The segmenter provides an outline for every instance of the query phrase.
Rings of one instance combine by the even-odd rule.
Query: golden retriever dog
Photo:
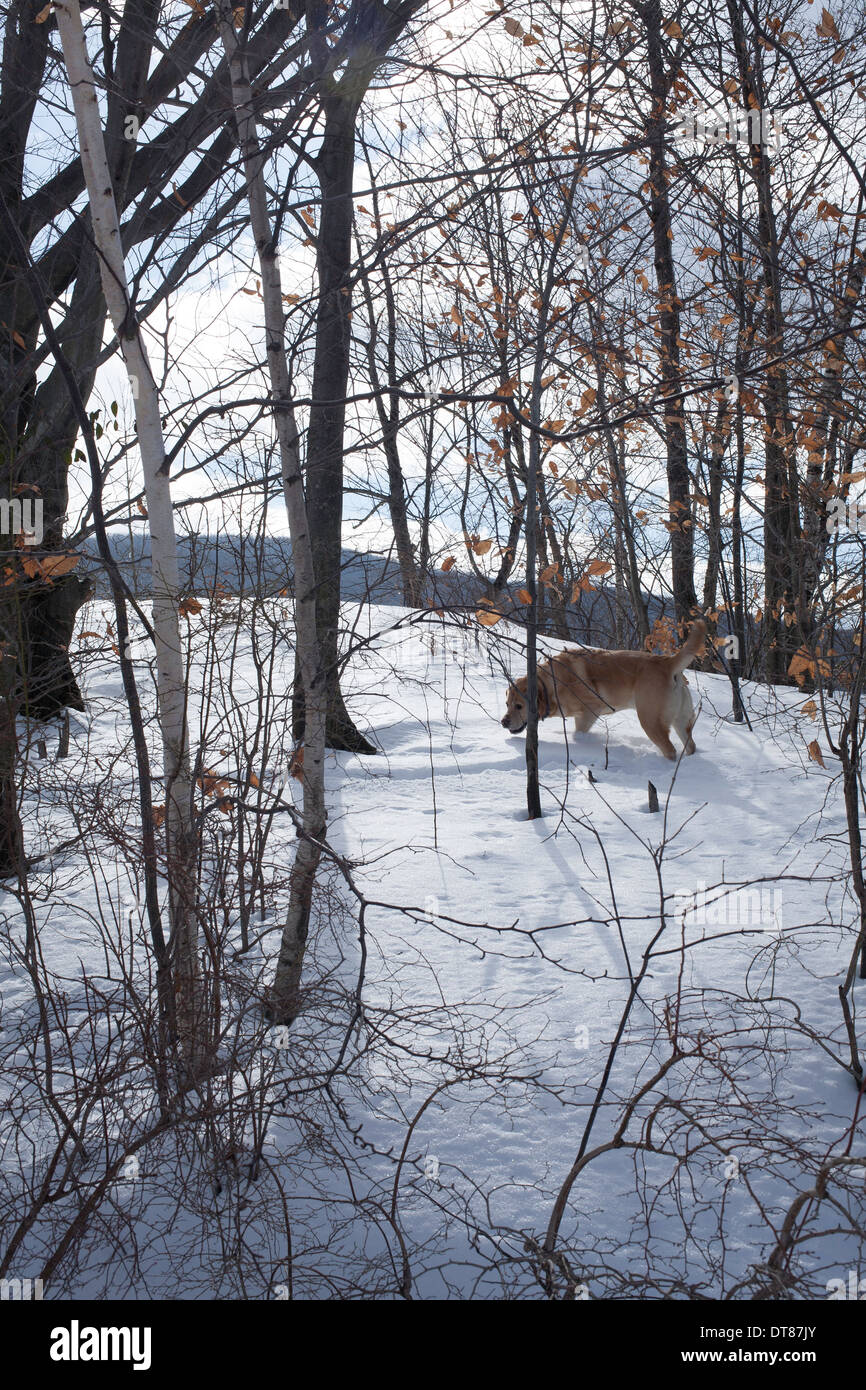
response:
[[[599,718],[624,709],[635,708],[641,727],[666,759],[676,760],[677,754],[669,733],[673,726],[688,755],[697,751],[692,735],[695,713],[687,683],[682,674],[702,648],[707,624],[697,619],[682,646],[673,655],[659,655],[641,651],[568,650],[537,666],[538,720],[554,716],[573,719],[576,734],[587,732]],[[513,734],[521,733],[527,724],[526,676],[509,685],[503,727]]]

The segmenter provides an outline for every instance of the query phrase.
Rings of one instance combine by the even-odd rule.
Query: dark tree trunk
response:
[[[652,106],[647,126],[649,162],[649,204],[657,293],[669,504],[668,528],[671,538],[672,586],[677,618],[690,619],[698,608],[694,582],[693,528],[687,442],[683,401],[676,396],[682,385],[680,359],[680,307],[674,263],[670,202],[668,188],[670,176],[665,154],[666,105],[671,81],[665,71],[662,43],[662,12],[659,0],[650,0],[649,4],[636,7],[644,23],[646,31]]]
[[[318,305],[311,408],[306,450],[306,494],[317,588],[317,630],[327,684],[328,715],[326,733],[327,746],[367,754],[376,753],[375,747],[357,730],[346,709],[339,683],[340,650],[339,643],[343,496],[343,451],[351,333],[352,199],[357,101],[336,92],[325,99],[326,116],[321,149],[315,165],[323,200],[317,245]]]
[[[418,567],[409,529],[406,486],[399,452],[400,402],[397,355],[398,329],[397,305],[387,253],[379,257],[378,270],[381,278],[386,314],[385,350],[387,381],[387,391],[382,391],[377,353],[379,334],[370,273],[362,266],[361,272],[368,317],[368,342],[367,355],[372,387],[376,393],[376,406],[381,428],[388,478],[388,504],[401,578],[404,605],[415,608],[421,601],[425,578]],[[374,213],[380,226],[380,204],[374,169],[365,146]]]
[[[765,458],[764,561],[765,565],[764,666],[767,681],[786,681],[791,657],[803,641],[797,608],[801,587],[798,576],[800,548],[798,488],[795,453],[788,404],[787,374],[781,359],[784,346],[784,327],[779,274],[779,251],[769,159],[765,145],[760,140],[750,144],[749,168],[758,198],[758,225],[765,311],[765,349],[769,363],[761,381],[765,431]],[[741,7],[733,0],[727,2],[744,108],[763,111],[765,106],[758,65],[759,50],[748,52]]]
[[[527,813],[530,820],[540,818],[542,814],[540,799],[539,778],[537,656],[538,615],[537,546],[537,507],[536,486],[538,463],[538,435],[530,439],[525,516],[526,572],[526,589],[530,596],[527,618],[527,688],[526,767]],[[540,420],[540,412],[534,398],[532,422],[536,427]],[[536,389],[533,397],[540,397],[540,390]]]
[[[372,387],[376,393],[376,406],[380,424],[388,478],[388,505],[401,579],[403,602],[408,608],[420,605],[423,579],[419,572],[409,529],[405,481],[399,452],[400,410],[396,357],[397,335],[397,314],[392,281],[384,258],[380,267],[385,295],[387,330],[386,338],[387,388],[383,392],[376,354],[378,335],[374,302],[369,277],[365,273],[363,281],[368,314],[368,363]],[[378,216],[378,198],[374,191],[373,202]]]
[[[746,446],[742,402],[737,402],[734,413],[734,431],[737,449],[737,458],[732,501],[732,557],[733,611],[731,617],[731,631],[736,639],[736,651],[731,661],[733,696],[733,713],[735,722],[744,722],[745,712],[739,687],[739,680],[746,666],[748,626],[747,620],[744,577],[745,567],[745,551],[742,518],[742,499],[746,458]]]
[[[715,609],[718,599],[718,586],[722,555],[721,524],[721,505],[724,458],[730,434],[727,403],[724,397],[718,406],[710,443],[710,453],[708,473],[708,523],[707,527],[708,553],[703,592],[703,608],[711,638],[715,634],[717,622],[708,615]]]
[[[16,721],[17,717],[17,677],[15,656],[0,648],[0,879],[21,875],[24,863],[22,832],[19,813],[17,776],[18,754]]]
[[[86,596],[85,587],[70,575],[53,582],[36,571],[26,573],[20,564],[21,550],[15,554],[15,580],[8,598],[3,596],[0,624],[16,653],[21,709],[31,717],[48,718],[68,707],[83,709],[83,702],[68,655],[76,614]],[[0,471],[2,495],[28,496],[41,507],[42,533],[39,544],[31,548],[34,563],[63,550],[65,516],[68,503],[68,466],[78,429],[66,386],[55,368],[40,385],[31,404],[27,400],[33,383],[25,381],[17,412],[19,425],[27,421],[22,434],[3,439],[3,465]],[[99,273],[94,253],[87,251],[73,292],[70,319],[77,321],[77,332],[68,332],[62,341],[85,400],[92,387],[95,361],[101,344],[105,314],[101,293],[92,281]],[[6,274],[24,274],[4,237]]]
[[[835,334],[826,344],[814,422],[802,440],[807,450],[806,484],[803,490],[803,559],[801,572],[802,594],[800,605],[801,626],[807,643],[813,638],[815,622],[814,603],[829,541],[826,504],[829,488],[837,474],[851,471],[851,461],[837,467],[838,429],[848,413],[844,399],[843,382],[845,351],[854,317],[860,306],[866,273],[866,261],[856,249],[852,253],[843,293],[835,307]],[[857,216],[862,216],[864,199],[861,191]]]
[[[353,180],[358,110],[376,70],[411,18],[422,8],[425,0],[404,0],[386,6],[379,0],[368,0],[350,7],[347,19],[355,47],[338,80],[326,77],[322,106],[325,118],[320,151],[313,163],[321,191],[321,214],[317,240],[318,296],[312,396],[307,442],[305,486],[317,590],[317,633],[327,686],[326,746],[366,754],[376,753],[376,748],[357,730],[346,709],[340,686],[340,654],[339,647],[345,405],[350,363],[352,283]],[[307,0],[311,52],[325,63],[330,50],[324,36],[332,20],[331,7],[320,0]],[[299,683],[295,682],[294,727],[297,736],[303,718]]]
[[[650,632],[647,608],[642,589],[635,542],[634,524],[626,490],[626,442],[624,430],[619,428],[616,439],[610,421],[605,374],[597,364],[597,405],[604,432],[604,439],[611,477],[611,506],[617,529],[617,548],[619,553],[618,578],[621,573],[629,593],[634,622],[642,645],[646,643]]]
[[[54,718],[66,708],[84,710],[84,702],[70,665],[68,653],[77,613],[92,591],[90,583],[70,575],[62,578],[50,588],[41,586],[28,611],[28,625],[24,633],[23,651],[24,661],[24,708],[28,716],[40,719]]]

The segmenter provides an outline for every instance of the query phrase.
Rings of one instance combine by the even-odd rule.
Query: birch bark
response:
[[[117,205],[107,157],[93,73],[90,65],[78,0],[58,0],[55,11],[73,102],[83,171],[89,200],[93,238],[98,253],[105,300],[131,382],[151,537],[153,581],[152,623],[156,648],[158,721],[162,740],[165,787],[165,815],[171,958],[177,1002],[178,1039],[188,1066],[197,1064],[203,1050],[205,1017],[192,886],[191,862],[194,847],[192,782],[190,773],[185,671],[178,612],[180,585],[171,492],[162,431],[159,396],[140,329],[129,298]]]

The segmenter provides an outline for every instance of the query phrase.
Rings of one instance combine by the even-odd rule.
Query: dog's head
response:
[[[500,722],[509,733],[518,734],[525,729],[527,722],[527,678],[524,676],[509,684],[506,699],[506,713]],[[539,678],[537,685],[538,697],[538,717],[543,720],[549,712],[549,699],[545,685]]]

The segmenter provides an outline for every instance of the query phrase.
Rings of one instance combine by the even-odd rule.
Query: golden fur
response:
[[[675,760],[678,755],[669,735],[673,726],[688,755],[696,752],[692,732],[696,716],[683,672],[702,648],[707,626],[700,619],[694,623],[683,646],[669,657],[638,651],[568,650],[537,666],[538,720],[556,715],[574,719],[575,733],[587,732],[599,717],[633,707],[645,732],[666,759]],[[506,712],[500,723],[511,733],[520,733],[527,723],[526,676],[508,686]]]

